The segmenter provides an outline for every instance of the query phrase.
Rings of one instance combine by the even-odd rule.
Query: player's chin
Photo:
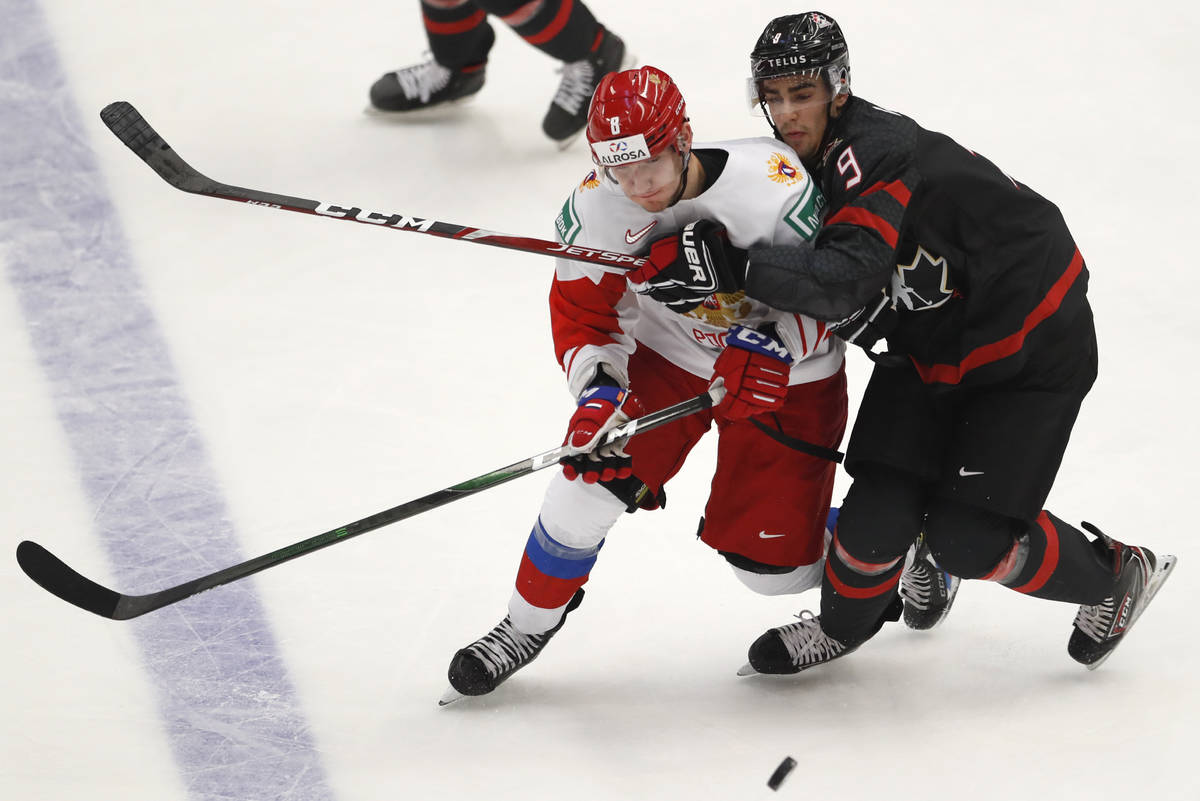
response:
[[[667,187],[654,192],[641,195],[634,195],[630,198],[644,210],[652,213],[662,211],[668,207],[671,197],[671,193]]]
[[[635,202],[645,211],[652,213],[660,212],[666,209],[669,204],[669,198],[635,198]]]
[[[812,137],[802,131],[795,133],[784,133],[784,140],[797,154],[801,158],[805,158],[811,155],[810,150],[812,150]]]

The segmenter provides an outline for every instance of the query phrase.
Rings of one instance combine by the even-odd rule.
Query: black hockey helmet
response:
[[[790,75],[824,75],[833,97],[843,92],[850,94],[850,69],[847,44],[840,28],[835,20],[821,12],[813,11],[774,18],[763,31],[750,54],[752,94],[757,105],[758,83],[765,79]]]

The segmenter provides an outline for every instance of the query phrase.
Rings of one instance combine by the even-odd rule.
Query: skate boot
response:
[[[848,643],[830,637],[821,628],[820,617],[805,609],[797,616],[798,622],[769,630],[758,638],[750,647],[748,655],[749,662],[737,671],[739,676],[747,676],[755,674],[793,674],[832,661],[853,651],[882,628],[885,622],[898,620],[901,615],[901,602],[897,597],[887,609],[875,629],[863,639]]]
[[[597,86],[605,74],[627,68],[633,63],[632,57],[628,56],[624,43],[618,36],[604,28],[600,46],[581,60],[564,64],[561,69],[562,77],[558,90],[543,120],[542,126],[545,134],[562,148],[567,147],[586,125],[590,102]]]
[[[386,112],[412,112],[467,99],[479,91],[484,83],[486,63],[459,70],[443,67],[431,58],[424,62],[385,74],[374,83],[370,90],[370,105],[376,110]]]
[[[444,706],[466,696],[476,696],[490,693],[514,673],[534,660],[554,635],[563,625],[568,614],[580,605],[585,591],[579,589],[570,600],[559,623],[553,628],[541,635],[528,635],[516,629],[507,616],[487,634],[456,653],[449,666],[448,675],[451,686],[439,703]]]
[[[1100,538],[1112,553],[1115,579],[1113,593],[1096,605],[1082,605],[1077,614],[1068,646],[1070,656],[1090,669],[1094,669],[1104,662],[1121,641],[1152,600],[1174,568],[1177,560],[1173,555],[1157,556],[1147,549],[1125,545],[1110,538],[1085,521],[1083,527]]]
[[[747,664],[737,671],[739,676],[762,674],[792,674],[833,660],[854,650],[858,645],[849,646],[825,634],[820,625],[819,616],[813,615],[811,611],[805,610],[798,615],[799,622],[772,629],[763,634],[750,646]]]
[[[940,568],[934,559],[922,535],[918,540],[913,564],[904,570],[900,578],[899,593],[904,602],[903,617],[905,623],[910,629],[927,630],[936,627],[948,614],[956,596],[961,580]]]

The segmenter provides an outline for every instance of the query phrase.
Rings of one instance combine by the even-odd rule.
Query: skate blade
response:
[[[552,140],[559,151],[564,151],[570,148],[573,143],[579,139],[582,134],[583,130],[582,128],[580,131],[575,133],[564,139],[560,140]]]
[[[442,102],[426,108],[403,111],[392,111],[381,109],[369,104],[364,109],[364,115],[381,119],[402,122],[407,121],[416,123],[427,122],[437,122],[457,116],[457,112],[461,106],[471,104],[476,98],[478,93],[464,97]]]
[[[743,677],[755,675],[759,675],[759,672],[748,662],[740,668],[739,668],[736,675],[740,677]]]
[[[1128,636],[1131,630],[1172,572],[1178,560],[1174,555],[1165,554],[1160,557],[1158,564],[1148,583],[1144,599],[1126,628],[1125,634],[1117,646],[1118,648]],[[1109,658],[1116,649],[1116,646],[1097,661],[1086,666],[1088,670],[1095,670]]]
[[[445,692],[441,697],[438,702],[439,707],[444,707],[452,704],[466,697],[462,694],[450,687]]]

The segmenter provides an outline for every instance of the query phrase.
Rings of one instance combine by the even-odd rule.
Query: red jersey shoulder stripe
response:
[[[888,221],[873,213],[863,209],[852,206],[846,206],[830,217],[824,225],[828,226],[838,224],[850,224],[865,227],[875,231],[885,240],[890,247],[895,248],[898,241],[898,232]]]
[[[864,197],[878,191],[884,191],[896,200],[902,206],[907,208],[912,196],[911,192],[905,184],[899,180],[886,183],[880,181],[862,193],[863,198]]]

